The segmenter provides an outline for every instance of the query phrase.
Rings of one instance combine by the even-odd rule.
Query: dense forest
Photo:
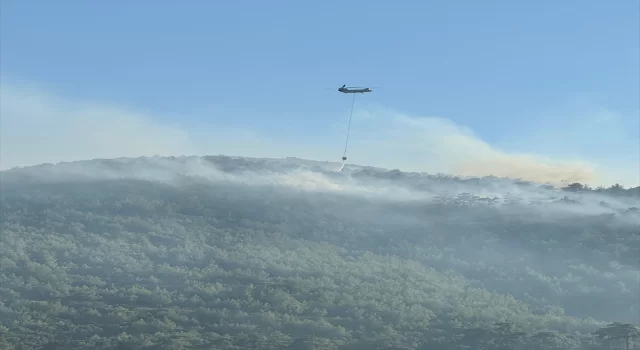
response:
[[[561,188],[502,178],[463,178],[353,166],[336,173],[335,164],[289,159],[259,159],[213,156],[209,157],[144,157],[51,164],[7,170],[1,173],[0,272],[0,349],[425,349],[442,350],[475,349],[603,349],[618,343],[624,349],[639,346],[640,291],[638,286],[640,261],[640,188],[626,189],[619,185],[595,189],[579,183]]]

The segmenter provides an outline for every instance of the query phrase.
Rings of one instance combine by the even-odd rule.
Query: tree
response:
[[[564,188],[564,190],[570,191],[573,192],[581,192],[585,190],[585,186],[580,183],[576,183],[578,182],[574,183],[573,183]]]
[[[599,339],[604,340],[611,341],[615,339],[625,339],[626,348],[627,350],[631,349],[631,340],[640,337],[640,327],[630,324],[626,324],[618,322],[614,322],[604,327],[599,329],[594,333]]]
[[[625,191],[624,187],[621,185],[617,183],[607,189],[607,193],[608,192],[615,195],[619,195],[624,193]]]
[[[534,333],[529,339],[529,344],[532,349],[559,350],[565,350],[578,349],[580,346],[580,341],[575,337],[568,335],[562,334],[557,332],[545,331]]]

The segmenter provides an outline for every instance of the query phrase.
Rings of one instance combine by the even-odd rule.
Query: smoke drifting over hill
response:
[[[336,173],[339,164],[298,159],[270,159],[217,156],[213,157],[152,157],[93,160],[14,169],[2,172],[2,233],[0,248],[0,326],[5,343],[40,345],[57,341],[71,348],[152,344],[175,348],[178,340],[197,347],[219,341],[221,348],[254,344],[301,349],[314,341],[316,348],[366,348],[371,342],[415,349],[462,349],[467,344],[509,343],[500,349],[588,349],[589,333],[613,321],[636,323],[639,312],[637,258],[640,254],[640,213],[635,190],[569,191],[533,183],[496,178],[457,178],[351,165]],[[489,330],[496,321],[505,323],[492,330],[491,341],[464,332],[478,326]],[[556,347],[539,344],[544,330],[553,331]],[[519,329],[527,334],[514,336]]]
[[[1,169],[49,162],[72,161],[87,159],[163,155],[200,155],[217,153],[262,157],[281,157],[292,156],[314,159],[336,159],[344,140],[344,120],[332,131],[317,139],[306,137],[287,138],[256,127],[231,127],[226,116],[204,115],[197,118],[208,121],[197,125],[186,123],[181,116],[170,123],[160,117],[128,108],[69,100],[30,85],[3,82],[0,88],[0,113],[3,117],[0,132]],[[639,130],[634,122],[624,122],[610,116],[606,119],[584,116],[568,125],[545,124],[539,127],[544,133],[544,138],[535,138],[519,151],[491,144],[466,127],[447,119],[427,116],[411,116],[384,107],[363,105],[356,108],[348,160],[362,164],[413,171],[456,174],[464,176],[489,176],[508,177],[557,185],[579,182],[594,185],[606,185],[617,182],[631,186],[638,186],[637,167],[629,168],[628,164],[637,160],[637,135],[629,134],[628,130]],[[589,144],[588,152],[581,152],[582,156],[564,154],[567,147],[566,136],[553,136],[555,127],[561,127],[564,135],[571,135],[571,144]],[[547,156],[531,153],[544,147]],[[592,159],[588,156],[605,152],[606,156]],[[322,116],[329,121],[337,122],[334,116]],[[601,134],[594,134],[593,129],[600,130]],[[617,163],[607,163],[615,157]]]

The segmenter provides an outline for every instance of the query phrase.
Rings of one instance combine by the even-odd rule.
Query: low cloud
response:
[[[160,122],[150,116],[123,108],[68,100],[32,86],[3,83],[0,87],[0,167],[4,169],[20,166],[99,158],[133,157],[144,156],[225,154],[258,157],[296,157],[323,160],[336,160],[336,144],[344,142],[342,130],[327,136],[326,144],[289,144],[259,130],[237,129],[221,125],[211,125],[206,128]],[[519,178],[543,183],[562,184],[568,182],[580,182],[592,184],[609,184],[627,179],[635,179],[631,169],[627,172],[607,173],[599,169],[600,165],[576,158],[560,159],[525,153],[515,153],[498,149],[480,139],[469,129],[442,118],[418,118],[379,107],[360,108],[356,112],[349,152],[349,161],[353,163],[412,171],[440,172],[468,176],[494,176]]]

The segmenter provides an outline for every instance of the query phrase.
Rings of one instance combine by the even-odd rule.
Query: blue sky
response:
[[[0,64],[4,134],[14,128],[3,149],[12,148],[10,166],[94,156],[115,155],[102,149],[112,143],[135,142],[140,152],[177,153],[238,153],[242,155],[295,156],[339,159],[351,100],[334,90],[342,84],[380,87],[367,96],[357,96],[351,162],[432,172],[445,171],[482,176],[493,166],[510,167],[497,175],[519,175],[551,166],[570,173],[575,170],[598,173],[601,181],[621,180],[632,184],[638,180],[638,118],[640,111],[640,5],[637,0],[599,1],[460,1],[197,1],[24,2],[4,0],[0,3]],[[57,156],[55,147],[38,150],[35,146],[22,158],[15,152],[20,140],[45,140],[32,123],[24,120],[38,114],[58,117],[66,135],[46,142],[92,142],[91,128],[78,129],[77,120],[100,125],[114,134],[101,145],[75,155],[71,145]],[[133,133],[146,127],[158,129],[157,140],[146,134],[148,144]],[[15,96],[37,99],[40,109]],[[463,135],[467,146],[451,145]],[[71,134],[64,122],[75,124],[76,134]],[[138,155],[125,146],[121,155]],[[485,147],[489,153],[479,154],[470,151]],[[462,157],[456,164],[442,158]],[[90,105],[93,115],[82,109]],[[230,145],[242,141],[245,147]]]

